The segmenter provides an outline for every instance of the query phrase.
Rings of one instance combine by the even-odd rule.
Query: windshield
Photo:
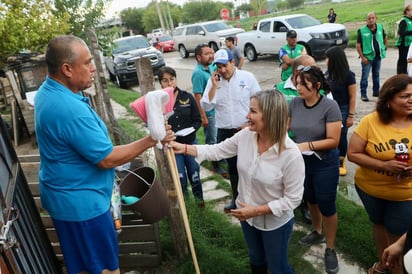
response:
[[[313,17],[304,15],[304,16],[295,17],[287,19],[286,20],[287,23],[290,24],[293,29],[299,29],[313,26],[320,25],[321,23]]]
[[[173,40],[171,36],[161,36],[160,38],[159,36],[159,41],[162,42]]]
[[[230,29],[230,27],[224,23],[222,22],[217,22],[215,23],[205,24],[204,26],[207,30],[209,32],[214,32],[222,30]]]
[[[114,46],[113,53],[116,54],[134,50],[136,49],[140,49],[147,48],[151,46],[149,42],[143,37],[135,37],[133,38],[121,40],[116,41]]]

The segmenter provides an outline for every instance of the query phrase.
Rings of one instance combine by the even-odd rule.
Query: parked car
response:
[[[179,51],[181,58],[187,58],[190,53],[194,53],[196,46],[203,43],[207,44],[216,51],[221,47],[225,47],[225,38],[230,36],[234,36],[239,33],[244,32],[244,30],[240,28],[234,28],[229,26],[225,23],[221,21],[212,21],[206,22],[193,24],[182,26],[176,28],[174,34],[174,40],[175,46]]]
[[[113,40],[113,49],[110,56],[106,57],[105,62],[109,75],[111,81],[116,81],[117,85],[122,88],[127,87],[127,83],[133,81],[138,81],[136,70],[135,60],[144,57],[150,59],[154,75],[158,73],[157,72],[161,67],[165,66],[163,55],[160,51],[154,48],[144,36],[140,35],[136,35]]]
[[[162,52],[165,52],[174,51],[174,43],[173,38],[169,35],[162,35],[164,36],[156,37],[152,43],[153,46],[157,49]]]
[[[322,23],[310,16],[305,14],[296,14],[263,19],[258,22],[257,29],[258,30],[237,34],[236,38],[237,46],[242,50],[249,61],[255,61],[258,55],[271,54],[278,54],[281,47],[286,44],[286,33],[290,30],[295,30],[297,34],[298,43],[305,46],[307,53],[317,58],[323,58],[327,49],[333,46],[339,46],[345,49],[348,43],[348,35],[345,26],[341,24],[329,23]]]

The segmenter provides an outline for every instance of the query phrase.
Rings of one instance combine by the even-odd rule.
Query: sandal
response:
[[[368,269],[367,274],[385,274],[388,272],[385,270],[380,270],[376,267],[379,265],[379,262],[375,262],[372,267]]]

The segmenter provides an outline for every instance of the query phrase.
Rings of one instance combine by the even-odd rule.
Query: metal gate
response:
[[[0,114],[0,205],[2,211],[0,215],[0,267],[1,273],[48,273],[52,274],[57,273],[62,273],[62,269],[54,253],[29,188],[25,177],[12,144],[10,140],[6,126]]]

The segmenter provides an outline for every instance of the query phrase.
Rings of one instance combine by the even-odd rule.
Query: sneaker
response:
[[[231,203],[225,206],[224,207],[224,212],[226,213],[230,213],[230,211],[237,208],[235,203],[233,200]]]
[[[325,243],[326,239],[324,234],[320,234],[316,231],[312,231],[311,233],[305,236],[299,240],[299,244],[304,245],[312,245],[321,243]]]
[[[325,269],[328,274],[334,274],[338,272],[339,268],[337,257],[336,253],[334,249],[326,248],[325,251],[324,261],[325,265]]]
[[[361,96],[361,100],[365,102],[369,101],[368,97],[366,96]]]

